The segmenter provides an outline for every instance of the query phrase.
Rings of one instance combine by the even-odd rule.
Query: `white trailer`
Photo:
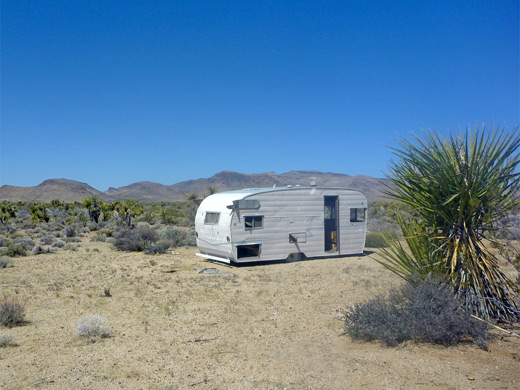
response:
[[[303,257],[326,257],[350,254],[361,254],[364,249],[367,221],[367,199],[360,191],[343,188],[329,188],[288,186],[279,188],[256,188],[218,193],[205,198],[198,208],[195,220],[195,227],[199,252],[198,256],[227,263],[253,262],[286,259],[299,259]]]

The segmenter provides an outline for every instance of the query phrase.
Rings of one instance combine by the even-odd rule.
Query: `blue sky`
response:
[[[395,145],[396,138],[429,129],[444,132],[477,125],[496,126],[512,131],[520,124],[519,71],[519,1],[249,1],[14,1],[1,3],[1,104],[0,185],[33,186],[48,178],[65,178],[86,182],[100,190],[146,180],[167,184],[212,175],[225,169],[254,174],[268,171],[313,170],[382,177],[392,156],[387,145]]]

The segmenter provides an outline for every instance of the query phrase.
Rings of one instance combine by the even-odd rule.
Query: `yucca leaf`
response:
[[[494,231],[497,222],[519,203],[520,177],[520,134],[517,129],[510,132],[494,129],[489,130],[474,128],[442,139],[436,132],[425,133],[422,138],[412,135],[412,141],[401,139],[396,147],[391,149],[397,160],[391,162],[388,177],[392,184],[387,186],[385,192],[389,198],[411,206],[416,214],[417,220],[397,219],[404,237],[403,242],[389,240],[388,247],[382,251],[383,259],[378,261],[386,267],[405,279],[410,280],[410,275],[416,273],[423,276],[430,271],[444,276],[452,282],[456,295],[463,296],[467,304],[476,314],[487,318],[520,320],[518,297],[511,290],[511,283],[499,269],[497,260],[484,244],[486,233]]]

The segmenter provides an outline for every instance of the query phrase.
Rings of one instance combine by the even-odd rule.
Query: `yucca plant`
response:
[[[461,299],[472,313],[487,319],[520,321],[520,305],[511,281],[500,271],[496,257],[487,249],[486,240],[496,228],[497,222],[519,203],[520,175],[518,169],[520,162],[520,134],[517,129],[509,133],[503,130],[492,129],[488,131],[477,128],[442,138],[434,132],[426,133],[423,139],[414,136],[412,141],[402,140],[397,148],[391,148],[398,161],[392,162],[387,177],[394,183],[386,192],[391,199],[411,206],[415,212],[415,219],[397,218],[409,250],[405,249],[399,241],[393,240],[383,254],[382,264],[405,279],[410,280],[412,274],[418,274],[425,278],[430,272],[445,278],[452,286],[456,296]]]

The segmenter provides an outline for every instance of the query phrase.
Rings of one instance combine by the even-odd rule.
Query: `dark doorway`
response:
[[[327,252],[339,252],[338,215],[339,206],[338,201],[338,196],[324,196],[324,250]]]

